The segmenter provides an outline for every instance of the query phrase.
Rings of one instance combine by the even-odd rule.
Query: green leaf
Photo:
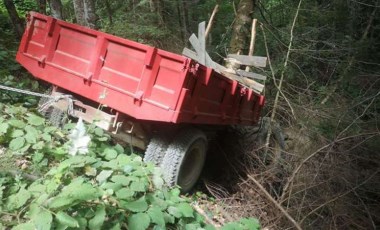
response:
[[[120,202],[120,203],[122,207],[123,208],[127,209],[133,212],[143,212],[147,210],[148,209],[148,205],[145,199],[145,196],[144,196],[139,199],[135,201],[129,202]]]
[[[37,142],[37,138],[38,136],[34,134],[30,133],[28,133],[24,136],[26,140],[26,141],[31,144],[35,144]]]
[[[151,222],[156,224],[162,227],[165,227],[165,220],[163,212],[157,207],[152,206],[147,212],[147,213],[150,217],[151,218]]]
[[[184,217],[194,217],[194,212],[191,206],[187,203],[180,203],[177,207],[180,212],[181,212]]]
[[[98,205],[96,212],[95,211],[95,215],[89,222],[89,228],[92,230],[96,230],[101,229],[102,226],[105,220],[106,214],[105,210],[105,206],[101,206],[103,205],[99,206]]]
[[[229,222],[231,223],[228,223],[221,228],[221,230],[240,230],[244,228],[238,223],[234,222]]]
[[[8,123],[1,123],[0,126],[0,134],[4,134],[8,132],[7,131],[9,127]]]
[[[22,188],[18,191],[19,192],[8,197],[6,204],[6,208],[11,211],[19,208],[23,206],[29,199],[31,197],[31,193],[23,188]]]
[[[258,220],[253,218],[244,218],[239,221],[243,226],[244,224],[244,226],[245,229],[256,230],[260,229],[260,224]]]
[[[95,135],[100,136],[100,137],[104,135],[104,130],[100,128],[96,127],[94,131]]]
[[[15,138],[20,137],[24,135],[24,132],[22,130],[18,129],[17,129],[13,131],[11,137]]]
[[[23,146],[24,148],[25,142],[25,138],[23,137],[19,137],[14,139],[9,143],[9,148],[14,151],[21,149]]]
[[[36,215],[34,219],[33,217],[33,221],[35,225],[35,229],[42,230],[50,230],[51,228],[52,221],[53,219],[52,214],[48,211],[44,209],[41,209],[37,216]]]
[[[50,142],[52,139],[51,135],[47,134],[49,133],[44,133],[42,134],[41,135],[42,139],[48,142]]]
[[[112,175],[113,171],[114,170],[102,170],[98,175],[96,178],[96,179],[100,185],[101,184],[103,183]]]
[[[59,209],[65,207],[69,207],[76,204],[74,204],[75,199],[68,197],[63,196],[59,196],[54,198],[50,200],[49,200],[48,204],[49,208],[54,209]]]
[[[29,125],[24,128],[24,129],[26,132],[31,134],[32,135],[37,136],[39,135],[39,131],[34,127]]]
[[[36,150],[40,150],[44,148],[45,144],[43,141],[40,141],[36,143],[37,144],[32,145],[32,149]]]
[[[140,180],[138,181],[133,181],[130,186],[130,188],[132,191],[139,192],[144,192],[146,191],[146,187],[144,183]]]
[[[119,154],[123,154],[124,153],[124,149],[120,144],[116,144],[114,148],[117,152]]]
[[[128,219],[128,228],[132,230],[145,230],[149,227],[150,223],[150,218],[148,214],[144,213],[139,213],[131,215]]]
[[[14,127],[23,129],[26,125],[23,121],[15,119],[13,119],[8,122],[11,126],[12,126]]]
[[[34,224],[31,222],[26,222],[28,223],[23,223],[15,226],[15,227],[12,228],[12,230],[34,230],[36,229]]]
[[[116,150],[110,148],[106,148],[104,152],[105,158],[105,159],[110,160],[114,159],[116,158],[118,154]]]
[[[174,217],[178,218],[182,217],[182,214],[178,208],[173,206],[169,206],[167,210],[169,214],[173,215]]]
[[[32,114],[32,115],[29,116],[27,120],[28,120],[28,124],[35,126],[40,126],[44,124],[45,120],[44,118],[37,116]]]
[[[56,220],[57,218],[58,222],[66,226],[74,228],[77,227],[79,227],[79,225],[78,221],[74,218],[70,216],[66,213],[62,211],[59,211],[56,215]]]
[[[120,199],[126,199],[130,198],[134,196],[135,192],[131,190],[128,188],[123,188],[117,191],[116,192],[116,197]]]
[[[116,183],[120,184],[124,186],[128,186],[131,180],[130,177],[129,177],[122,175],[114,175],[113,177],[112,175],[111,181],[112,181]]]

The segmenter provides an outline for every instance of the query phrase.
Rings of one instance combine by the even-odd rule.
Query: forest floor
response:
[[[271,229],[295,228],[295,226],[286,214],[293,218],[304,229],[375,229],[380,227],[380,207],[378,203],[380,199],[380,136],[375,127],[372,132],[359,134],[349,133],[335,133],[333,122],[340,122],[345,126],[355,125],[352,117],[343,119],[340,115],[347,111],[344,104],[333,102],[327,106],[309,107],[301,106],[296,110],[298,119],[287,123],[282,127],[286,137],[286,147],[283,151],[276,147],[271,148],[266,152],[254,129],[236,128],[220,134],[212,144],[203,179],[203,189],[215,199],[217,206],[214,202],[209,206],[222,216],[221,220],[229,220],[241,217],[254,216],[258,218],[264,227]],[[262,189],[265,188],[276,202],[271,201]],[[258,188],[257,181],[263,186]],[[282,212],[278,206],[284,207]],[[273,140],[271,146],[276,146]]]

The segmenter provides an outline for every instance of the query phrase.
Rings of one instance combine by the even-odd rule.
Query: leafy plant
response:
[[[21,154],[30,164],[23,170],[19,170],[16,178],[8,172],[1,172],[0,187],[0,227],[25,230],[32,229],[119,229],[126,228],[139,230],[148,228],[161,229],[172,227],[183,229],[214,229],[214,227],[204,223],[202,216],[193,210],[190,204],[191,200],[187,197],[181,196],[178,188],[170,189],[165,187],[160,170],[151,164],[144,164],[141,157],[125,150],[121,145],[110,142],[110,137],[97,127],[90,125],[87,129],[92,138],[88,154],[72,156],[68,154],[69,143],[66,137],[73,124],[68,125],[62,130],[46,125],[44,119],[32,113],[25,108],[0,104],[0,121],[1,143],[9,148],[10,152],[16,156]],[[259,229],[258,221],[251,219],[243,219],[240,221],[227,224],[223,229]],[[25,174],[35,174],[39,172],[38,177],[26,177]]]

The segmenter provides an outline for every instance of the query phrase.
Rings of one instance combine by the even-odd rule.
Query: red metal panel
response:
[[[32,12],[29,18],[28,23],[17,54],[17,60],[36,77],[83,96],[95,102],[105,104],[116,110],[138,119],[180,123],[233,124],[231,123],[251,124],[256,123],[264,103],[264,97],[246,89],[235,81],[228,79],[212,70],[201,65],[186,57],[161,50],[135,42],[51,18],[47,16]]]

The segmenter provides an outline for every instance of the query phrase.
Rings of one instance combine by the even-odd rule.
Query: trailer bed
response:
[[[189,58],[149,46],[77,25],[66,22],[37,13],[31,12],[27,19],[27,27],[23,36],[17,55],[17,61],[37,78],[82,96],[90,100],[107,106],[119,112],[140,120],[158,121],[173,123],[212,124],[220,125],[233,124],[253,125],[258,122],[261,110],[264,104],[264,97],[232,80],[227,78],[211,69],[204,66]]]

